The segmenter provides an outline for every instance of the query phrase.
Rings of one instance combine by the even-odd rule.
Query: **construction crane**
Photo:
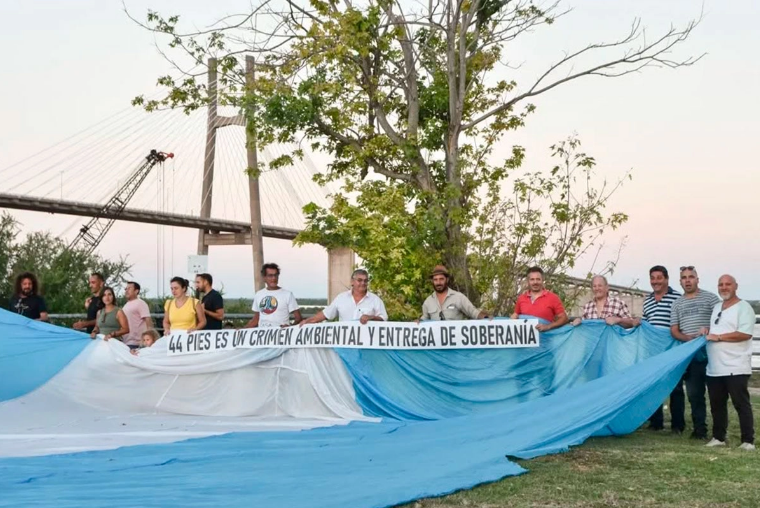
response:
[[[99,213],[80,229],[79,233],[69,246],[69,249],[81,248],[89,254],[96,249],[115,222],[114,216],[120,214],[126,207],[152,169],[156,164],[163,163],[166,159],[175,157],[173,153],[167,153],[151,150],[149,154],[138,168],[131,174],[126,182],[109,200],[102,208]],[[105,218],[100,215],[105,215],[112,218]]]

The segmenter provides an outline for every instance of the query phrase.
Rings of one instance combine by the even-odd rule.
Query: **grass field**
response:
[[[675,435],[668,431],[653,432],[643,428],[630,435],[621,437],[594,438],[566,453],[519,462],[529,473],[440,498],[423,500],[410,504],[407,508],[481,507],[486,508],[514,507],[519,508],[560,507],[582,508],[621,507],[670,507],[674,508],[709,507],[760,507],[760,451],[746,452],[736,448],[740,443],[737,416],[729,401],[729,446],[723,449],[705,448],[704,442],[689,439],[690,422],[684,435]],[[760,396],[753,396],[755,428],[760,430]],[[760,386],[760,376],[755,375],[751,385]],[[687,406],[687,423],[691,417]]]

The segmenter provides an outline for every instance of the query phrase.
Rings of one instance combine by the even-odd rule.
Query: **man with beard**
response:
[[[706,447],[726,446],[726,435],[728,419],[727,402],[730,397],[739,417],[741,437],[740,449],[750,451],[755,450],[753,412],[747,384],[751,375],[752,340],[755,317],[754,311],[751,305],[737,296],[738,283],[732,275],[722,275],[718,283],[718,292],[722,301],[715,306],[712,312],[709,329],[703,329],[701,333],[706,334],[708,363],[706,374],[713,424],[713,437]]]
[[[33,320],[48,321],[48,313],[44,299],[38,294],[39,288],[38,282],[36,276],[30,272],[24,272],[16,278],[14,289],[14,295],[11,299],[9,308],[11,311]]]
[[[540,332],[548,331],[563,326],[570,321],[558,295],[544,288],[544,272],[539,266],[530,267],[527,274],[528,282],[528,290],[518,297],[511,318],[516,319],[521,315],[525,315],[544,319],[549,324],[537,324],[536,329]]]
[[[222,296],[217,290],[213,289],[213,277],[207,273],[196,274],[195,281],[195,292],[204,294],[201,301],[206,317],[206,326],[202,329],[207,330],[222,330],[224,315],[224,301]]]
[[[490,317],[485,312],[476,308],[464,294],[449,288],[450,276],[445,266],[437,265],[433,270],[431,276],[434,292],[423,302],[421,320],[445,320],[482,319]]]
[[[710,326],[710,319],[714,306],[721,301],[717,295],[699,288],[699,279],[695,266],[682,266],[680,270],[680,283],[685,293],[673,303],[671,314],[671,335],[676,339],[683,342],[687,342],[701,336],[700,331],[704,328]],[[705,390],[707,358],[706,352],[703,348],[693,358],[675,389],[682,393],[684,381],[691,408],[693,427],[691,438],[698,439],[707,439]],[[683,404],[679,407],[672,406],[673,421],[680,422],[685,422],[685,408]],[[682,394],[679,400],[683,400]]]

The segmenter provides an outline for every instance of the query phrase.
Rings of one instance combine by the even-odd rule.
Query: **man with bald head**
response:
[[[591,285],[593,295],[593,299],[583,307],[582,319],[604,319],[608,325],[619,325],[625,328],[630,328],[636,325],[626,304],[620,298],[610,295],[608,283],[605,277],[601,275],[597,275],[592,278]],[[571,323],[575,326],[581,323],[581,318],[577,318]]]
[[[695,266],[681,266],[680,271],[680,283],[685,293],[673,302],[671,313],[671,334],[677,341],[688,342],[700,336],[700,330],[710,326],[710,319],[713,309],[721,300],[717,295],[699,288],[699,279]],[[691,439],[707,439],[705,389],[706,381],[707,355],[703,348],[694,356],[674,391],[680,391],[679,397],[671,398],[672,428],[681,433],[685,428],[685,403],[683,393],[684,382],[691,407],[693,428]]]
[[[727,403],[729,396],[738,414],[742,441],[739,447],[744,450],[754,450],[754,426],[752,409],[748,387],[748,382],[751,375],[752,337],[755,320],[754,311],[750,304],[737,296],[738,283],[732,275],[722,275],[718,283],[718,292],[722,301],[715,306],[711,315],[709,329],[702,329],[703,334],[707,333],[707,383],[713,421],[713,437],[706,447],[726,446],[726,435],[728,420]]]

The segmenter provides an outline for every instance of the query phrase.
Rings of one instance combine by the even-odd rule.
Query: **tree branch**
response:
[[[315,123],[321,133],[326,136],[333,138],[344,144],[352,147],[361,152],[363,148],[359,140],[344,135],[334,129],[321,118],[317,116],[315,119]],[[373,157],[367,157],[367,161],[377,173],[392,179],[413,182],[413,176],[408,174],[399,173],[388,169]]]
[[[629,43],[644,35],[640,30],[640,21],[636,20],[632,26],[631,32],[624,38],[615,42],[590,45],[563,58],[553,65],[536,80],[528,91],[520,94],[476,118],[461,128],[466,131],[493,116],[509,109],[524,99],[542,94],[562,84],[584,76],[597,75],[608,77],[616,77],[635,72],[648,65],[662,65],[672,68],[692,65],[701,59],[704,55],[695,58],[691,57],[681,61],[674,61],[661,57],[677,44],[686,40],[693,30],[701,22],[701,16],[698,20],[690,22],[683,30],[670,29],[661,37],[651,44],[645,43],[635,50],[627,52],[623,57],[594,66],[579,72],[573,73],[544,86],[540,84],[560,67],[586,53],[594,50],[618,47]],[[604,69],[612,69],[621,65],[627,65],[632,67],[618,72],[605,72]]]

